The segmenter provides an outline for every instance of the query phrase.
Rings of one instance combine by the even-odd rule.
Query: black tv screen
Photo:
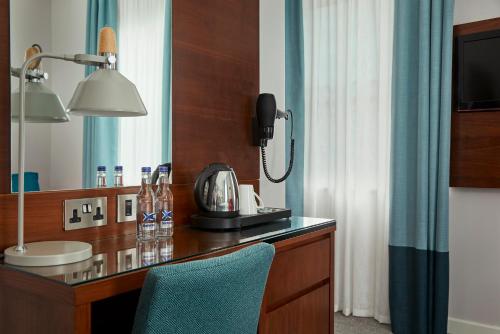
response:
[[[458,111],[488,110],[495,109],[500,109],[500,30],[486,32],[457,37],[457,49],[458,53],[457,64],[458,68],[457,77],[457,83]]]

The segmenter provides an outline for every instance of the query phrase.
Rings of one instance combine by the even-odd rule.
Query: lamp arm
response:
[[[25,193],[24,188],[25,158],[25,81],[27,72],[30,64],[39,59],[48,58],[74,62],[78,64],[98,66],[105,65],[113,65],[117,62],[115,55],[110,53],[105,56],[100,56],[83,54],[71,55],[62,55],[46,53],[36,53],[24,62],[20,70],[15,69],[11,69],[11,73],[19,77],[19,90],[20,94],[19,113],[18,154],[18,236],[16,252],[25,252],[24,239],[24,197]]]

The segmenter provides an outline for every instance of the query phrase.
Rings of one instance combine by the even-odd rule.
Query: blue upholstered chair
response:
[[[167,333],[206,334],[210,333],[225,334],[255,334],[257,331],[260,309],[267,277],[274,254],[274,246],[267,244],[261,243],[224,256],[203,260],[164,266],[151,269],[147,275],[141,294],[135,318],[133,333]]]
[[[38,173],[34,172],[25,172],[25,182],[24,186],[25,192],[40,191],[39,181],[39,177]],[[12,192],[18,192],[18,184],[19,182],[17,173],[11,175]]]

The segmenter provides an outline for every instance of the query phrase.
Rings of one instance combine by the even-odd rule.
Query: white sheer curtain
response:
[[[147,117],[121,118],[119,125],[119,151],[118,160],[124,167],[124,185],[138,184],[140,180],[140,168],[145,165],[154,168],[161,163],[162,143],[162,113],[164,32],[165,10],[165,0],[118,0],[119,22],[118,54],[119,60],[119,71],[136,85],[148,112]]]
[[[373,317],[382,322],[389,322],[388,297],[388,231],[391,89],[393,0],[303,0],[304,26],[306,119],[305,124],[305,158],[304,197],[305,216],[332,217],[338,219],[335,261],[335,307],[347,315]]]

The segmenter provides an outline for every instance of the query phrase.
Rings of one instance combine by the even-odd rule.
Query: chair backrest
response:
[[[39,176],[37,172],[25,172],[25,185],[24,183],[25,192],[40,191],[39,180]],[[12,192],[18,192],[18,182],[19,182],[17,173],[11,175]]]
[[[214,333],[221,333],[256,334],[261,304],[269,270],[274,256],[274,246],[267,244],[261,243],[224,256],[172,265],[168,265],[151,269],[148,273],[142,290],[136,314],[133,333],[195,333],[199,334]]]

